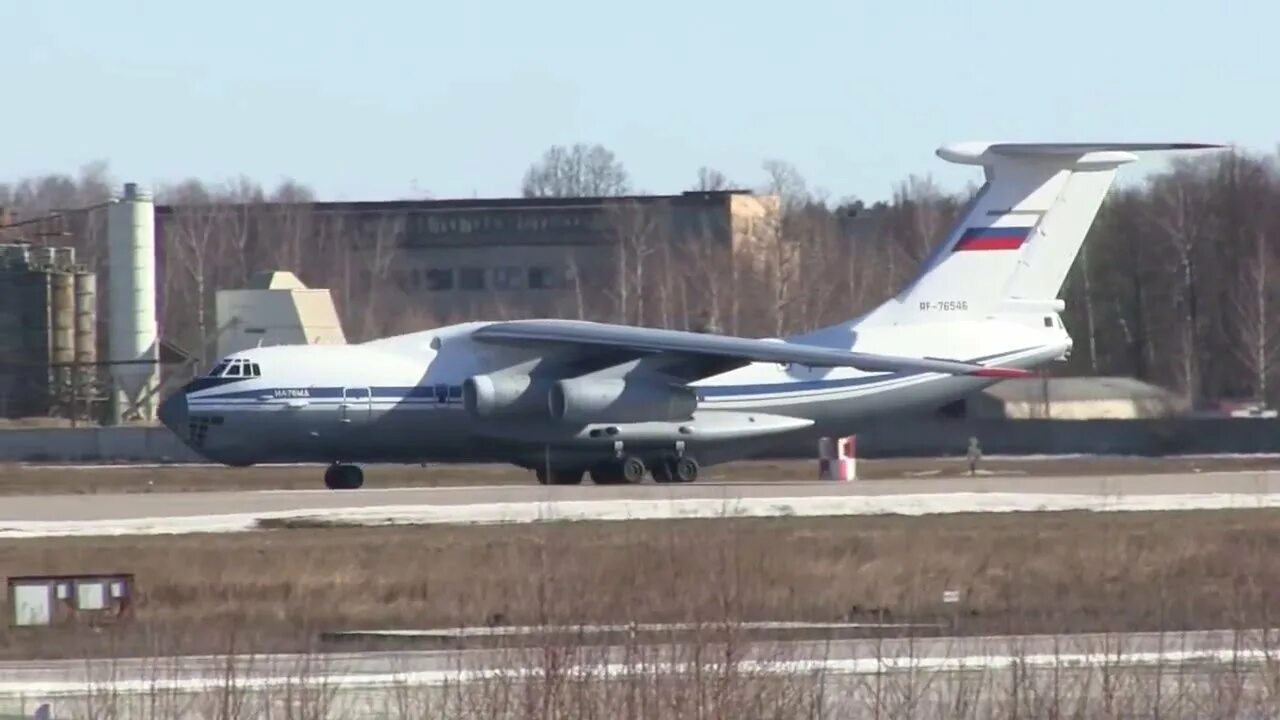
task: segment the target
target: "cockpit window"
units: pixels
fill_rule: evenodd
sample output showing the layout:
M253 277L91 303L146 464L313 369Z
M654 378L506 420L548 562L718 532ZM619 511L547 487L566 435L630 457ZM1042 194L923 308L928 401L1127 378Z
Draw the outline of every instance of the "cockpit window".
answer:
M208 372L208 377L261 377L261 372L258 364L242 358L236 358L222 360Z

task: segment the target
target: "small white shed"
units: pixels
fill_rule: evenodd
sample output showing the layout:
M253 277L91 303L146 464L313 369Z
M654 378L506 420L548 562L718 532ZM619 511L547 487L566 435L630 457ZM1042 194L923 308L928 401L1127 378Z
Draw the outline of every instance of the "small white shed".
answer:
M253 347L286 344L346 344L345 336L329 290L322 288L308 288L290 271L263 271L252 276L246 288L219 290L216 295L216 313L219 332L217 344L218 357Z

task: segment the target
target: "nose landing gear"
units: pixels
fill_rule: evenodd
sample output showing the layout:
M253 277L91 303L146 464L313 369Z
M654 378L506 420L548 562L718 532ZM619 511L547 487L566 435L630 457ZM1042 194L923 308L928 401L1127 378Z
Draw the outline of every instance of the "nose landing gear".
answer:
M324 481L327 488L333 490L341 490L358 489L363 485L363 471L359 466L347 464L335 463L325 470Z

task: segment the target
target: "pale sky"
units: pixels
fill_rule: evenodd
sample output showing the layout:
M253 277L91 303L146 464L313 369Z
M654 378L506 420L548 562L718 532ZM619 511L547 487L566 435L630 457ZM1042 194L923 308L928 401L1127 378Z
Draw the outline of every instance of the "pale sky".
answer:
M413 196L484 197L517 195L523 170L552 143L599 142L618 154L641 192L677 192L693 184L698 166L712 166L742 184L762 183L761 162L782 158L831 196L883 200L908 173L931 174L950 189L976 178L974 169L946 165L932 154L941 142L964 139L1221 141L1271 153L1280 143L1280 3L1100 0L1038 2L796 1L496 2L237 0L201 3L166 0L0 0L0 76L4 93L0 180L75 170L92 160L107 160L114 178L152 185L191 176L218 182L242 173L269 186L288 176L313 187L322 199L371 200Z

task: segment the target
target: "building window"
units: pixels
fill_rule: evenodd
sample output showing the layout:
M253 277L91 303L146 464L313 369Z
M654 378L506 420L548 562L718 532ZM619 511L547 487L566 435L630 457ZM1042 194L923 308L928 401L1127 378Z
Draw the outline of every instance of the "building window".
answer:
M445 291L453 289L453 271L450 269L442 269L435 268L425 270L424 275L425 283L428 290L435 291Z
M483 290L485 286L485 276L483 268L467 267L460 269L459 276L459 287L463 290Z
M520 287L523 274L522 270L517 267L501 267L493 269L493 284L495 289L515 289Z
M552 269L547 267L532 267L528 269L528 287L531 289L549 289L555 287L555 277Z

